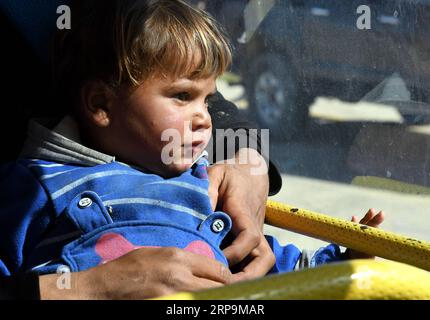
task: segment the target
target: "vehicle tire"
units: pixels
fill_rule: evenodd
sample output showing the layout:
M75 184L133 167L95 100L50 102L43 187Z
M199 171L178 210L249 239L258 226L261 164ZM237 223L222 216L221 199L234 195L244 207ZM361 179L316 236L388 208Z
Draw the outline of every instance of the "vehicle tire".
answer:
M294 70L291 66L288 58L275 53L261 53L247 64L248 70L245 80L251 116L255 118L260 127L270 129L270 137L279 140L291 140L299 131L304 130L306 110L299 105L299 82Z

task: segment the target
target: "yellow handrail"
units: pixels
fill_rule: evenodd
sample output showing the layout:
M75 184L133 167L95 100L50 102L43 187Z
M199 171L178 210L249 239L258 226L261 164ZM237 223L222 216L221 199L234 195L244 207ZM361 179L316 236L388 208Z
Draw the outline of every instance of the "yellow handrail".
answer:
M323 214L296 208L287 205L272 201L268 201L266 208L266 223L278 227L330 242L336 243L340 245L376 256L408 264L430 271L430 243L420 240L407 237L394 233L329 216Z
M340 219L314 212L293 207L269 200L266 207L266 223L278 227L330 242L373 255L400 262L388 261L354 260L329 264L310 269L270 276L254 280L234 284L219 288L197 292L189 292L161 297L161 299L315 299L430 299L430 273L421 269L430 270L430 243Z
M241 299L263 300L272 299L323 299L338 300L349 299L356 300L375 299L426 300L430 299L430 274L424 270L401 263L389 261L357 260L352 260L347 262L326 264L312 269L308 269L276 275L268 276L255 280L236 283L222 287L198 292L185 292L159 298L160 299L188 300Z

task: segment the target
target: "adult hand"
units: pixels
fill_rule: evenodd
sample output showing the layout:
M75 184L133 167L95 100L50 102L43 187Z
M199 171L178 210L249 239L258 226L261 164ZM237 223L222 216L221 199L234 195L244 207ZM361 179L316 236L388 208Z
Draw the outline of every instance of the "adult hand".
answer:
M85 271L70 273L70 289L59 289L57 285L60 276L64 277L65 275L52 274L39 277L39 282L41 299L143 299L165 295L183 291L193 291L217 287L230 283L231 279L231 274L227 267L213 259L176 248L165 247L163 248L141 248L133 251L117 259Z
M237 152L233 163L218 163L208 168L208 172L210 184L209 193L213 209L217 208L229 214L233 223L232 232L235 237L234 241L223 251L231 267L239 264L240 270L232 276L233 281L247 280L265 275L272 267L275 261L274 255L262 232L264 222L266 201L268 196L269 184L267 166L263 157L256 150L243 148Z

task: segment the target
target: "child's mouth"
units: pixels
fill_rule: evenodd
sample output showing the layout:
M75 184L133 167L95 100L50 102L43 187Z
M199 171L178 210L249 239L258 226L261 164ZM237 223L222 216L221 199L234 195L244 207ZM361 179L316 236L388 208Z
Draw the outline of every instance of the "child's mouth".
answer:
M194 158L195 156L200 154L203 150L205 146L205 141L201 140L197 140L199 141L195 141L190 144L188 143L184 144L183 147L185 150L185 156Z

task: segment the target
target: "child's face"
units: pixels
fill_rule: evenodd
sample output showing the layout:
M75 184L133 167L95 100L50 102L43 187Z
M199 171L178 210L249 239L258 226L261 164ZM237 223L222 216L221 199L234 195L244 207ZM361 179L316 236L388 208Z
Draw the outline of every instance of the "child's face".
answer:
M192 161L198 157L207 145L211 136L211 120L207 107L207 99L216 92L215 77L203 79L180 78L176 79L162 78L150 78L141 85L124 101L117 101L112 109L110 130L114 130L110 136L115 138L111 145L114 149L119 160L142 167L164 176L169 176L181 173L191 167Z

